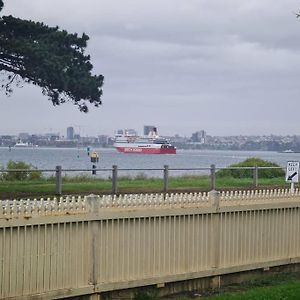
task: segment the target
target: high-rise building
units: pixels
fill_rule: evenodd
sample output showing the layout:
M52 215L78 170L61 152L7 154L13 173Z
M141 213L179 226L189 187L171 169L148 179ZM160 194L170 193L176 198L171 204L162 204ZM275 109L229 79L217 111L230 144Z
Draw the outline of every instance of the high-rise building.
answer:
M192 134L191 140L192 142L204 144L206 141L206 132L203 130L199 130L201 131L198 131Z
M74 128L72 127L68 127L67 130L67 139L69 140L73 140L74 138Z
M144 135L147 136L148 136L150 132L155 131L156 131L156 127L151 125L145 125L144 128Z

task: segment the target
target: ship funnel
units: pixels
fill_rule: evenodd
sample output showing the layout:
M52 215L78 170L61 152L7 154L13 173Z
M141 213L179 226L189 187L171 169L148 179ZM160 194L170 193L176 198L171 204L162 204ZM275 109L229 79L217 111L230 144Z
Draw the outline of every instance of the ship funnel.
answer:
M151 137L158 137L158 134L156 126L155 128L154 126L150 132L149 132L148 136Z

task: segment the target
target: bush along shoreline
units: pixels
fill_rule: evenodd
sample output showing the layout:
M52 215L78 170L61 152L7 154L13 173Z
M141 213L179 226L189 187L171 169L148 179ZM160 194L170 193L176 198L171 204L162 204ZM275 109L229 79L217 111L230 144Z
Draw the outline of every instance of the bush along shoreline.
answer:
M37 169L37 168L30 164L28 164L22 161L14 161L10 160L7 164L5 170L27 170L31 172L22 171L14 172L13 171L9 172L1 172L0 175L0 179L3 181L17 181L36 180L40 180L44 177L42 177L42 172L38 170ZM1 170L4 170L3 166Z
M275 178L284 177L285 173L283 169L277 164L273 162L268 161L257 158L253 157L255 158L249 158L239 163L230 165L227 169L223 169L217 172L217 176L220 177L246 178L252 178L253 176L253 170L249 169L231 169L229 168L250 167L269 167L265 169L259 169L259 175L258 173L259 178Z

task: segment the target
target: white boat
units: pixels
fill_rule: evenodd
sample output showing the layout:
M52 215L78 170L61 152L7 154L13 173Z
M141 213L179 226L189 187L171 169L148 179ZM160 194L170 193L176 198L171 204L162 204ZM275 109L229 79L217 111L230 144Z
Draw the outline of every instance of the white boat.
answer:
M18 141L15 145L14 147L19 148L26 148L30 147L35 148L33 147L38 147L38 145L34 145L30 143L26 142Z
M30 146L28 142L25 142L25 143L21 141L18 141L15 145L14 147L22 148L26 148Z
M283 153L295 153L293 150L289 149L285 150L284 149Z

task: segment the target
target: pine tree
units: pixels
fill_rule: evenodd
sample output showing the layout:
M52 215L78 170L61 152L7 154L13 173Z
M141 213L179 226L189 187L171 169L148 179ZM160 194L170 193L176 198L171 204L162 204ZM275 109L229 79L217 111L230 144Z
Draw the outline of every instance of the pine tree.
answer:
M97 107L101 104L102 89L104 78L102 75L92 75L93 66L90 61L90 56L84 54L89 36L84 33L80 37L76 33L71 34L64 30L60 30L59 27L50 27L43 23L20 19L12 16L2 16L0 19L0 66L2 81L1 87L9 94L13 91L12 87L14 84L18 85L23 82L29 83L40 86L44 95L47 95L54 105L58 105L67 101L70 101L79 107L81 111L87 112L88 108L87 104L90 103ZM0 12L3 7L3 1L0 0Z

